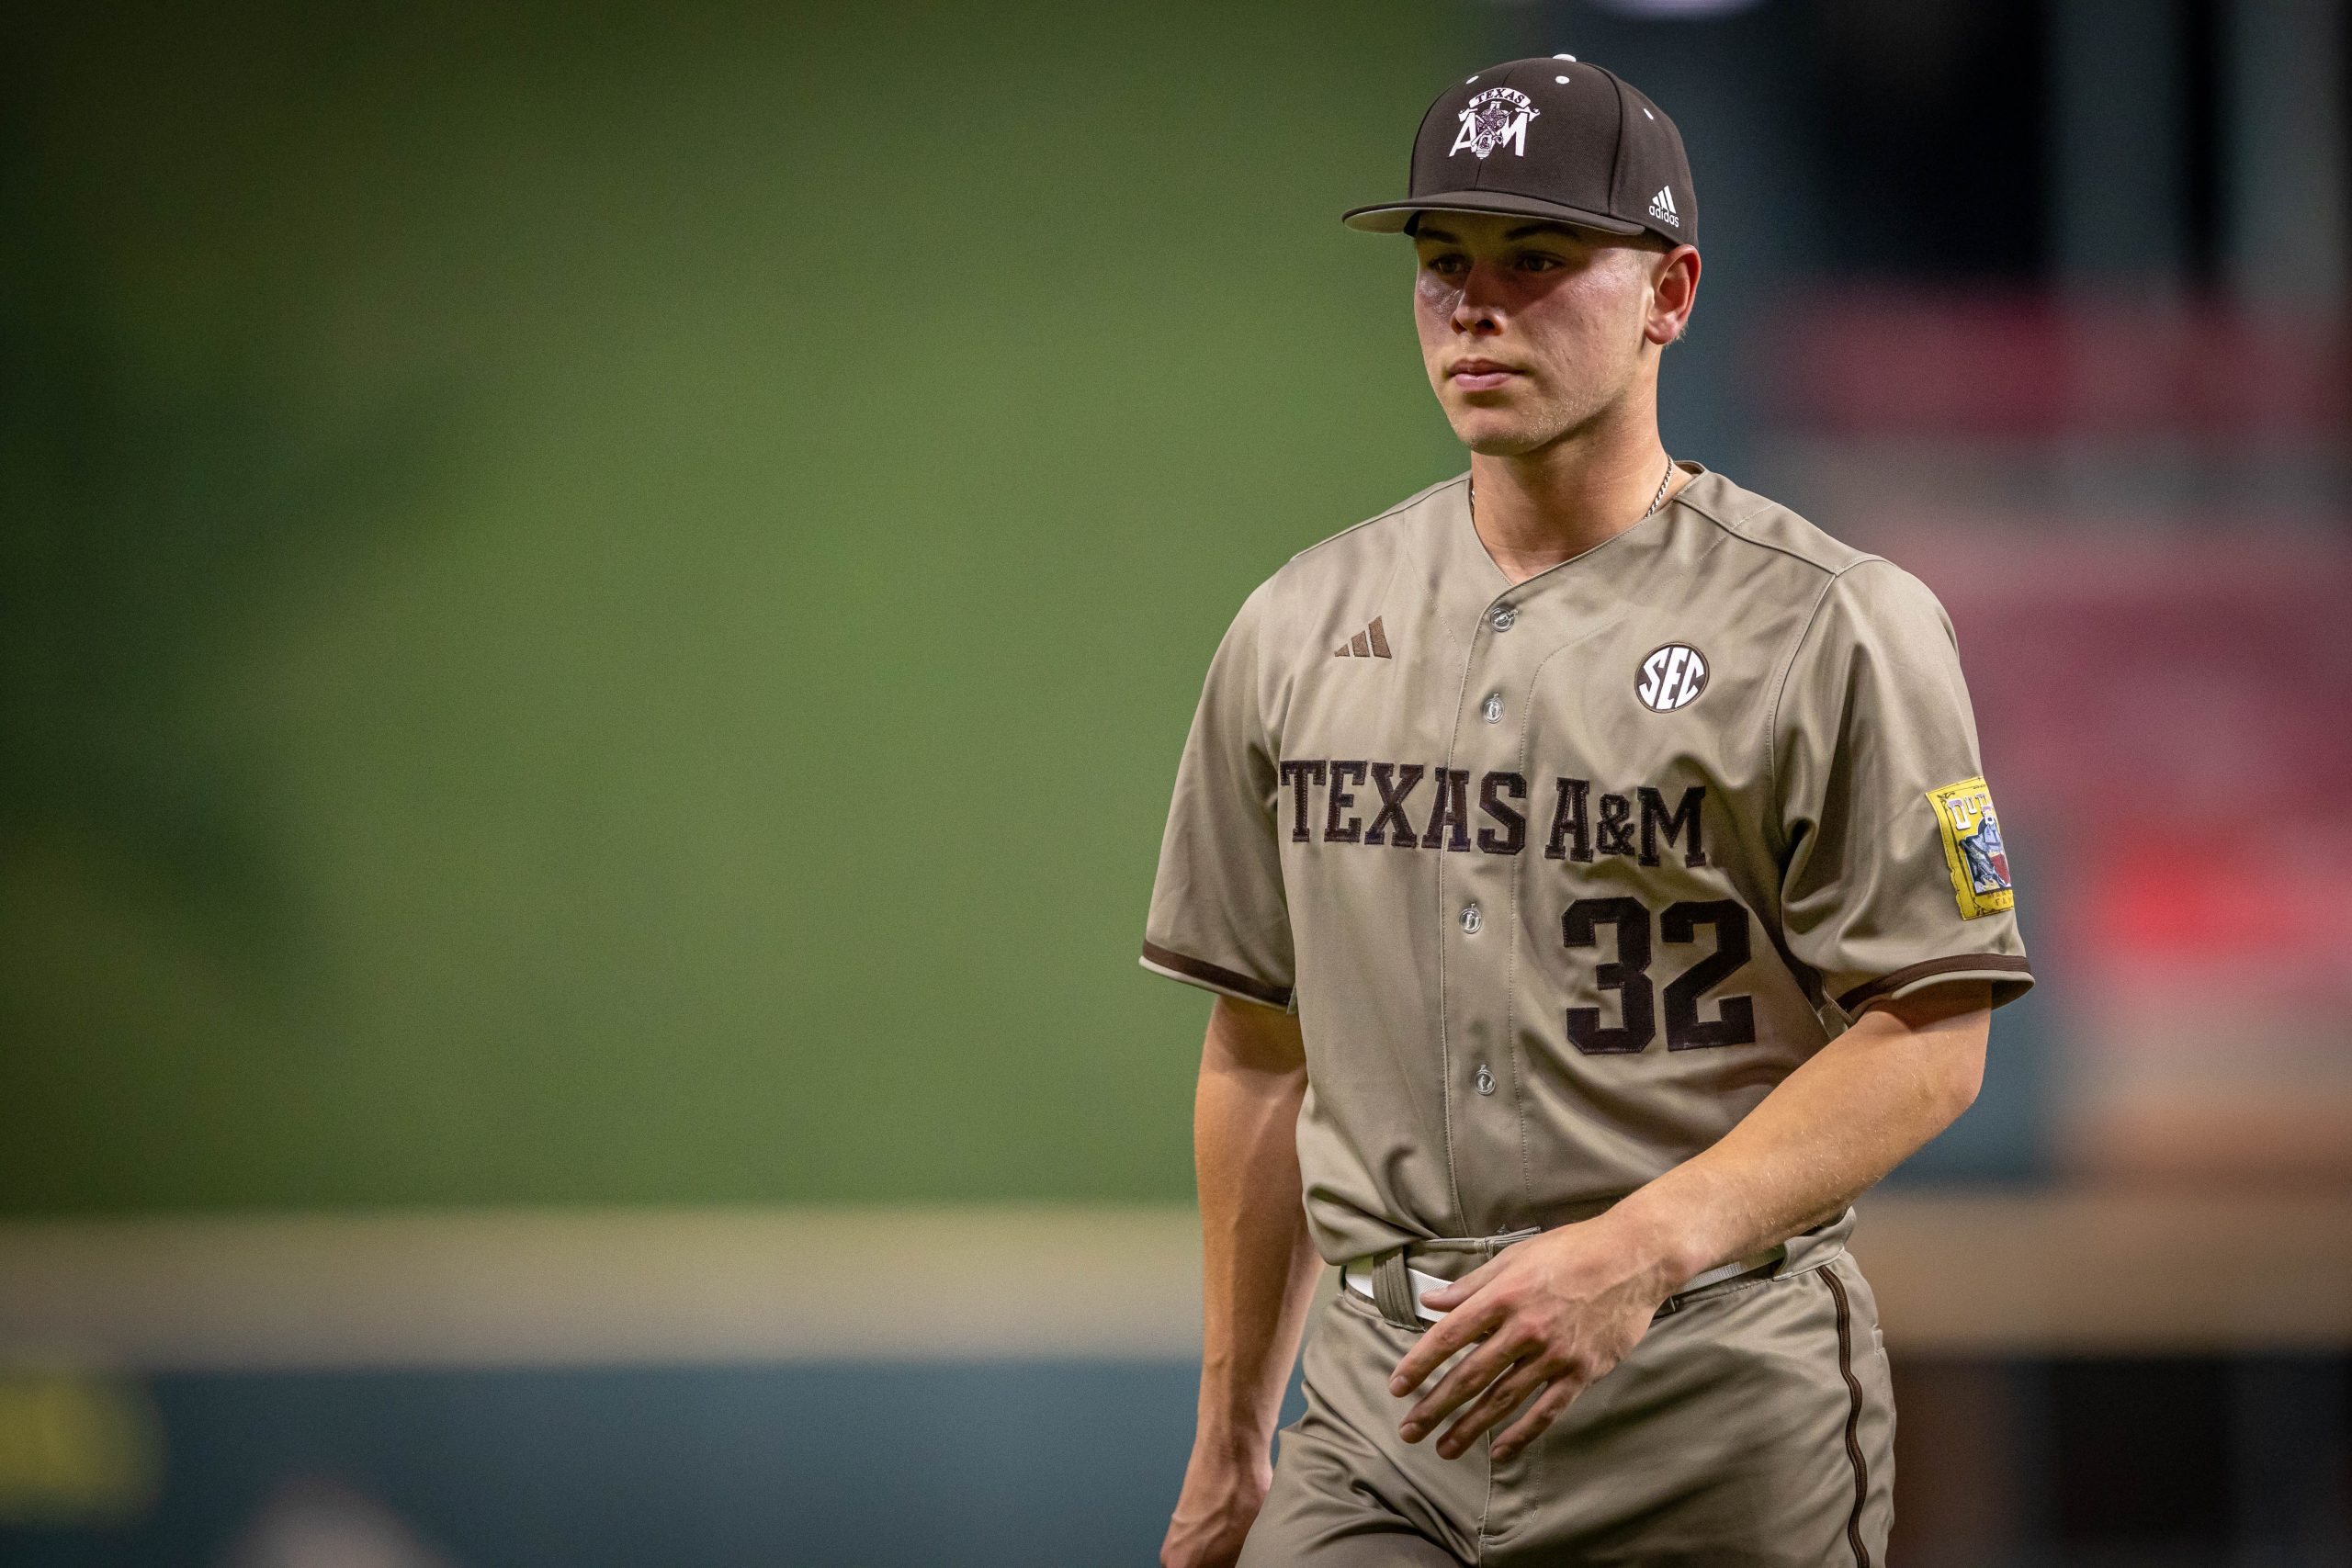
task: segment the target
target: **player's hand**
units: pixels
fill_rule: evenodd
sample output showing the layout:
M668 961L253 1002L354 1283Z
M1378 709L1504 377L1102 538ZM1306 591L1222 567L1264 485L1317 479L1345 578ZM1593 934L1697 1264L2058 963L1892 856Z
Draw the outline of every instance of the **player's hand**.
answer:
M1204 1449L1196 1441L1159 1557L1163 1568L1231 1568L1272 1485L1271 1457L1232 1455Z
M1493 1458L1508 1459L1545 1429L1581 1391L1617 1364L1639 1340L1672 1287L1660 1262L1631 1244L1603 1218L1563 1226L1513 1246L1461 1279L1421 1298L1446 1315L1425 1331L1399 1363L1388 1386L1399 1397L1411 1393L1454 1352L1477 1343L1401 1420L1400 1436L1416 1443L1457 1408L1464 1411L1436 1440L1439 1455L1452 1459L1533 1394L1528 1411L1493 1439Z

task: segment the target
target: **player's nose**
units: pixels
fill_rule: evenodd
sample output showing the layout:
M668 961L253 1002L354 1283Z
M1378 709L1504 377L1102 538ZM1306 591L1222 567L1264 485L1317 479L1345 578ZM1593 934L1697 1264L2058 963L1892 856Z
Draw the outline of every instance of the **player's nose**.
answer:
M1451 323L1457 332L1472 332L1499 329L1503 310L1498 298L1500 280L1498 269L1474 264L1463 280L1463 287L1451 313Z
M1464 299L1452 312L1451 322L1456 332L1473 333L1499 331L1502 323L1500 310L1487 304Z

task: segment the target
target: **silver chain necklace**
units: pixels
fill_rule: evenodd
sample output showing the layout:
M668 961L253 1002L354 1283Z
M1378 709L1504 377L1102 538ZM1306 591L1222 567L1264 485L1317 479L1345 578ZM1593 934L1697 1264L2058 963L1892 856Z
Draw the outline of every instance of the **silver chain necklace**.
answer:
M1661 479L1659 486L1649 505L1642 515L1645 518L1654 513L1663 502L1668 487L1676 471L1676 466L1669 453L1667 468ZM1469 493L1475 515L1475 485Z
M1642 516L1645 518L1655 513L1662 503L1666 496L1667 490L1676 470L1674 462L1669 454L1667 468L1652 502Z

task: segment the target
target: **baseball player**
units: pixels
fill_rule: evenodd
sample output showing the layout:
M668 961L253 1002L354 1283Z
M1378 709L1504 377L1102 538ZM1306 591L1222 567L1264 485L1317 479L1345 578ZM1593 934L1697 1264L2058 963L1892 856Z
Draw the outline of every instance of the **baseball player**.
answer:
M1470 469L1296 554L1247 596L1214 655L1176 776L1140 962L1214 992L1194 1116L1204 1244L1204 1355L1195 1444L1161 1556L1169 1568L1556 1563L1883 1563L1891 1517L1891 1389L1871 1289L1845 1249L1853 1199L1973 1101L1992 1010L2032 984L1950 621L1918 580L1661 445L1655 416L1659 358L1690 316L1700 275L1695 195L1678 130L1654 102L1607 70L1560 56L1512 61L1449 85L1420 122L1407 198L1346 213L1355 229L1408 232L1418 257L1413 308L1428 375ZM1339 1275L1304 1362L1306 1412L1271 1450L1320 1257Z

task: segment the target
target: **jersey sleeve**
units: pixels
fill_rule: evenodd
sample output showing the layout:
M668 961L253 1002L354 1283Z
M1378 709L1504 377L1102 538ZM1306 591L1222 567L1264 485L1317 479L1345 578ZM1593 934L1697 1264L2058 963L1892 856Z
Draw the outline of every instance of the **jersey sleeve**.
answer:
M2007 854L1979 754L1977 734L1951 623L1939 602L1921 581L1889 562L1871 558L1833 578L1792 658L1775 711L1774 738L1784 940L1792 954L1819 976L1821 997L1850 1019L1870 1005L1959 980L1988 980L1995 1007L2020 997L2033 983L2015 915Z
M1148 908L1140 963L1157 973L1255 1003L1295 1012L1294 952L1278 842L1278 759L1265 723L1257 647L1272 580L1251 592L1227 630L1211 661L1178 769Z

